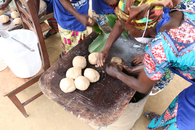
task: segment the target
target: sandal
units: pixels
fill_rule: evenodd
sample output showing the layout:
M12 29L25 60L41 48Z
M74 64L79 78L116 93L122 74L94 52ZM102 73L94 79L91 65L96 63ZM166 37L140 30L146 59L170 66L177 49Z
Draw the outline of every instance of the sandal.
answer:
M144 116L149 120L151 120L156 117L159 116L159 115L153 112L147 111L149 112L145 112Z
M60 52L62 53L58 56L58 59L60 59L64 56L62 55L65 55L64 52Z
M53 34L49 33L49 31L44 35L44 39L45 39L51 36L52 35L56 34L58 32L51 33Z
M153 94L152 90L149 95L152 96L157 94L163 90L157 90L159 91L155 91Z

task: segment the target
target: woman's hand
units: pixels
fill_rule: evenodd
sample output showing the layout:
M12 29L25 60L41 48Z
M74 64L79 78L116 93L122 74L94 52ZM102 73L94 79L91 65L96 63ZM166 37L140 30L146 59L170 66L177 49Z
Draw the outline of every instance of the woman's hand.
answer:
M165 7L170 8L170 9L174 7L173 2L172 0L157 0L159 1L152 2L150 6L150 7L157 6L161 6Z
M122 72L118 66L114 63L109 63L106 67L106 73L111 76L115 78L117 78L117 75Z
M100 52L98 57L97 62L98 67L102 67L104 64L108 56L109 52L106 50L104 50Z
M124 71L125 70L130 74L140 73L143 69L144 67L144 65L140 65L133 67L131 67L127 65L123 62L119 64L116 65L123 67Z
M143 65L144 54L139 54L137 55L136 55L134 59L132 61L134 65Z
M83 15L81 13L78 19L84 26L88 26L93 27L94 23L95 25L95 20L91 17L88 15Z
M132 67L129 67L128 64L127 66L123 60L123 62L116 65L120 66L129 73L132 73Z

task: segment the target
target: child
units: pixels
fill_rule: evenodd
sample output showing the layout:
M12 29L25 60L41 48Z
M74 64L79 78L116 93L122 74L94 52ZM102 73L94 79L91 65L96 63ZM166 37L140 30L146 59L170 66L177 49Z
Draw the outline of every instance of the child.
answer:
M52 18L48 19L47 20L51 28L44 36L44 38L47 38L52 35L57 33L59 30L58 29L58 25L56 20L53 16ZM47 6L46 14L54 13L53 12L53 0L43 0L46 2Z
M63 46L63 50L64 48L62 55L66 53L70 50L81 41L88 35L86 28L86 26L93 26L94 20L90 17L88 15L89 4L89 0L73 0L75 1L69 0L53 0L53 4L54 16L55 17L58 24L59 32L60 33ZM90 21L91 19L91 23Z

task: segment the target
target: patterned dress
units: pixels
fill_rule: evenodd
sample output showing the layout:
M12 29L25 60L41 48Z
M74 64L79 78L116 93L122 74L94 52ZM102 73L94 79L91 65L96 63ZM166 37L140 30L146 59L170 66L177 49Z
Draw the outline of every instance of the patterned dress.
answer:
M158 80L162 78L162 77L166 72L169 66L175 69L180 73L189 79L194 79L195 77L195 58L194 60L195 54L195 12L191 11L181 10L182 11L184 15L184 19L179 27L175 29L170 29L169 31L159 32L158 34L151 43L146 46L146 52L144 56L145 71L148 77L152 80ZM170 129L172 130L177 129L177 123L176 119L177 115L177 99L174 100L170 106L161 117L157 117L151 121L151 122L148 127L148 130L150 130L164 126L164 130L168 130Z
M53 2L53 6L54 16L58 24L59 33L61 37L63 51L64 55L66 53L79 43L88 35L87 28L79 21L68 11L66 10L59 0L48 0ZM89 4L89 0L70 0L71 3L74 9L79 13L83 15L88 15Z
M165 72L161 78L157 82L153 87L153 90L162 90L171 82L175 75L172 71L169 71L171 70L167 68ZM184 0L182 1L175 6L174 9L181 9L186 10L195 11L195 0Z

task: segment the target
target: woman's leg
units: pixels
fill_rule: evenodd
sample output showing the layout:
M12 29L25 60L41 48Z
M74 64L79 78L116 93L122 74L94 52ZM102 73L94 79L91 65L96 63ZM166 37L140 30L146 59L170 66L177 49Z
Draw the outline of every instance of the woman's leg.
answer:
M61 38L62 43L63 47L62 45L63 50L63 54L65 54L66 53L79 43L81 41L88 35L87 30L83 31L74 31L61 28L58 24L59 31Z
M163 130L169 130L167 129L174 130L178 130L177 125L176 119L178 107L178 97L176 97L165 111L161 116L158 116L153 119L150 123L147 128L147 130L152 130L160 127L164 127ZM171 128L173 129L170 129Z
M56 19L53 17L47 20L47 21L49 25L51 28L44 36L44 38L47 38L53 34L56 34L58 31L59 33L58 26ZM48 13L50 12L46 13L46 14L50 14Z

